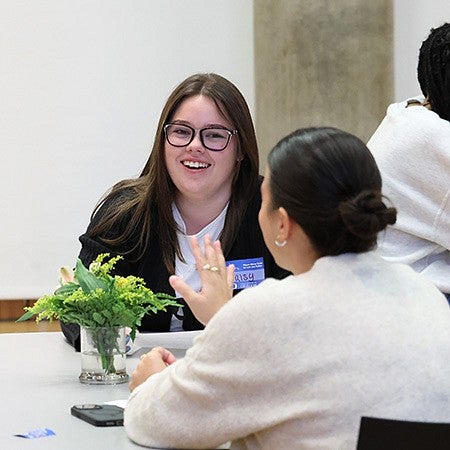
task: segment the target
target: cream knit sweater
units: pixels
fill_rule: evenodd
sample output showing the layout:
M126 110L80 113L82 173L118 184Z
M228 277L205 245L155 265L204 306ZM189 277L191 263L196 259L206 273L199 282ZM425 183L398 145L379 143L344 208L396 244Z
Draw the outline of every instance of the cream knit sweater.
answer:
M450 309L443 295L426 279L407 266L390 263L373 253L320 258L309 272L281 280L268 279L256 287L241 292L219 311L183 358L159 373L152 376L132 393L125 411L125 429L131 439L144 446L186 448L212 448L230 440L234 449L355 449L361 415L436 421L450 421Z

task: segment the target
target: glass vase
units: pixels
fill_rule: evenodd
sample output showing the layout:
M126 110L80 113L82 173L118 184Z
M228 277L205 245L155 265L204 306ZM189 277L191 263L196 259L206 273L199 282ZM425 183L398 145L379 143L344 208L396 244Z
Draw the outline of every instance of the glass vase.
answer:
M81 383L90 384L117 384L127 382L129 377L126 371L126 340L125 327L82 327L80 331L81 343L81 372L79 379Z

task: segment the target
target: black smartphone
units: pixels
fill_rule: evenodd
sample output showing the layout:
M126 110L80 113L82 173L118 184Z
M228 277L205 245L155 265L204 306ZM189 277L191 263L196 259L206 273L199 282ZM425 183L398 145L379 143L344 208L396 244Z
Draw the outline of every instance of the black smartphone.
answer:
M71 410L71 414L95 426L101 427L114 426L123 426L123 408L113 405L103 404L105 405L91 404L81 404L72 406Z

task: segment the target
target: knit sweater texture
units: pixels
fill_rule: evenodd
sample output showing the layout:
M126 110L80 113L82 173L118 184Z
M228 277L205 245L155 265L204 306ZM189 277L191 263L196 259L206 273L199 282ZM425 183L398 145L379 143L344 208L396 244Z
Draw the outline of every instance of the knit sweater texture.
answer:
M450 357L450 310L444 296L426 279L405 265L389 263L373 252L320 258L309 272L281 280L268 279L256 287L242 291L224 306L212 319L184 357L162 371L150 377L132 393L125 409L125 429L131 439L141 445L168 448L212 448L231 440L231 449L355 449L361 416L450 422L450 379L448 372Z

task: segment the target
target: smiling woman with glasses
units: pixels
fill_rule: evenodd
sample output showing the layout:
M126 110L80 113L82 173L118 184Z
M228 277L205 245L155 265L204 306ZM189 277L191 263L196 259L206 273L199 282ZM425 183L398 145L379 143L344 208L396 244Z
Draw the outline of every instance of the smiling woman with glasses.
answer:
M87 266L101 253L120 254L125 258L117 263L117 274L142 277L151 290L181 297L169 284L168 279L171 274L181 275L194 286L200 287L200 278L189 243L191 235L201 239L207 233L221 240L225 258L239 267L253 267L246 279L252 281L244 282L242 277L229 286L234 292L259 283L266 277L282 278L289 273L277 267L264 242L258 223L258 211L261 203L258 148L253 124L247 103L235 85L220 75L209 73L190 76L178 85L169 96L160 116L151 153L139 177L121 181L101 201L93 213L88 229L80 238L82 246L79 257ZM196 320L188 306L184 308L145 316L140 331L170 331L200 329L204 326ZM63 324L63 331L71 343L77 346L79 331L78 326Z

